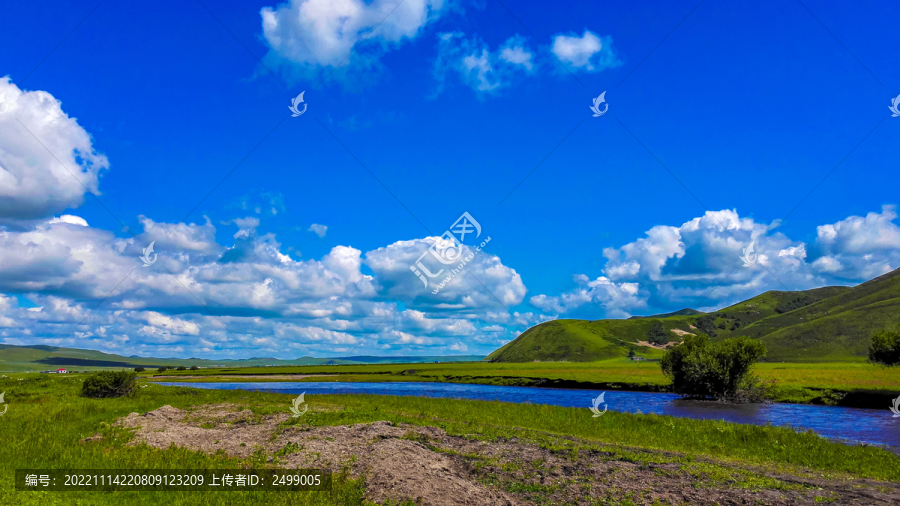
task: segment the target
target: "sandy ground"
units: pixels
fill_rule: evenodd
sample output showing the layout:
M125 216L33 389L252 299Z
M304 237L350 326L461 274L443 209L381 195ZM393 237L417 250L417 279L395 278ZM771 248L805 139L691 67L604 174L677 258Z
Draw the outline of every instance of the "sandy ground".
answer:
M279 428L279 424L289 418L287 413L262 417L230 405L206 405L187 412L167 405L145 414L132 413L117 423L137 430L132 444L144 443L157 448L168 448L171 444L210 453L222 450L234 457L246 457L259 448L266 450L272 463L285 468L326 468L336 471L348 466L354 476L366 475L366 498L377 503L409 499L421 505L473 505L592 504L629 499L635 504L743 505L748 504L782 505L816 504L817 497L833 504L879 505L900 503L900 485L863 480L844 481L802 477L728 466L729 477L710 477L699 471L690 472L668 454L634 451L651 458L636 458L605 450L595 443L560 436L556 449L512 437L499 441L449 435L439 428L380 422L342 426L315 427L296 425ZM776 480L778 485L751 489L738 485L749 474ZM560 448L566 443L592 446L592 450L573 451Z

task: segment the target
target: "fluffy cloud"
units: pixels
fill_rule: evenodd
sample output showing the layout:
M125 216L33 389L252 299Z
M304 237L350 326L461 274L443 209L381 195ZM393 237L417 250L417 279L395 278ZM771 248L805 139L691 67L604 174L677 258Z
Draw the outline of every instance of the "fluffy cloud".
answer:
M604 37L599 36L586 29L580 37L575 34L559 34L554 36L551 48L552 53L571 70L583 70L587 72L597 72L622 65L612 48L612 38L608 36Z
M110 167L106 157L96 152L89 134L62 110L61 103L46 91L22 91L6 77L0 80L0 94L7 109L0 114L0 220L5 221L48 217L63 210L80 206L86 192L99 193L98 185L101 173Z
M810 245L789 238L776 230L778 223L761 224L748 217L740 217L736 210L710 211L679 226L659 225L648 230L645 237L618 248L608 248L603 252L608 261L603 271L610 280L637 283L649 294L648 301L652 306L669 308L704 302L705 307L738 301L768 289L797 290L832 284L856 283L900 267L900 229L894 222L897 217L894 206L884 206L881 213L870 213L865 217L852 216L836 223L818 226L816 241ZM757 257L755 264L745 267L741 256L752 241Z
M263 37L271 49L269 59L291 62L314 73L322 68L337 67L346 57L350 64L364 69L376 65L379 54L399 46L403 41L416 38L425 26L442 15L446 6L444 0L406 0L398 4L392 0L376 0L369 2L358 0L291 0L275 7L263 7L260 12L262 19ZM355 45L365 39L365 45L351 52Z
M889 271L900 266L900 228L893 222L897 219L896 207L892 205L884 205L881 213L870 212L864 217L852 216L836 223L819 226L813 253L820 256L812 263L816 270L851 280L871 278Z
M19 293L40 308L19 306L17 299L3 296L4 311L0 326L0 342L79 346L115 352L246 357L248 347L257 356L335 353L337 349L390 350L409 352L452 353L463 339L477 339L490 349L504 333L492 332L493 339L482 339L477 321L489 322L484 307L502 310L492 296L475 279L462 276L437 296L424 289L408 267L436 238L403 241L366 253L348 246L337 246L319 260L296 261L283 254L273 234L258 234L259 220L253 217L232 219L222 223L237 226L233 247L216 243L216 227L207 219L204 224L164 224L142 216L144 231L134 238L118 238L106 231L94 229L78 216L68 215L41 222L28 231L0 231L0 292ZM468 268L506 304L520 304L526 291L519 275L496 258L482 251ZM154 241L158 261L146 268L141 260L142 248ZM374 274L362 272L365 264ZM521 325L514 319L507 325Z
M442 265L432 260L429 269L438 276L432 279L425 291L422 281L411 273L410 267L440 238L430 237L423 239L402 241L368 252L365 263L374 273L385 290L384 295L406 301L412 307L430 307L449 310L475 310L479 308L502 309L500 303L508 307L521 303L527 291L519 274L513 269L502 264L500 258L482 250L466 266L464 271L457 275L437 294L432 294L433 284L446 277L452 266ZM463 245L460 257L464 258L475 252L471 247Z
M326 235L328 227L324 225L318 224L312 224L307 231L315 233L318 237L322 238Z
M526 76L536 74L541 67L558 65L545 53L537 53L530 48L525 37L517 34L511 37L493 52L478 36L467 36L460 32L438 34L438 52L433 71L437 84L436 94L440 93L451 75L458 77L460 81L475 90L481 96L495 94ZM611 37L600 37L586 29L583 36L560 34L554 35L551 52L571 70L579 71L596 72L621 65L613 50Z
M646 307L646 301L639 295L640 287L638 283L616 283L603 276L591 281L586 275L580 274L573 277L578 286L575 290L569 291L557 296L538 295L531 297L530 302L533 306L553 314L562 314L578 308L586 304L593 303L603 308L607 317L627 317L636 309Z
M441 91L450 73L457 75L461 81L481 94L494 93L512 84L513 80L519 76L530 73L534 68L534 54L528 47L523 37L516 35L510 38L496 51L490 51L487 45L476 36L468 39L462 32L452 32L438 35L438 54L433 71L438 84L437 94Z

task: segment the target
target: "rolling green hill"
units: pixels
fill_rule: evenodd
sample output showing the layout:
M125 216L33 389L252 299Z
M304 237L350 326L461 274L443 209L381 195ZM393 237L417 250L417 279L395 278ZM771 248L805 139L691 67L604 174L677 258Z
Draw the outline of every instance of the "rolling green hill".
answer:
M664 341L677 342L687 333L705 333L715 340L738 336L748 336L762 340L768 349L766 361L812 362L831 361L859 361L865 359L874 330L900 325L900 268L854 287L825 287L802 291L769 291L747 300L711 313L702 313L689 308L666 314L620 320L555 320L534 326L488 356L486 360L498 362L567 361L591 361L624 356L633 348L638 356L655 359L662 355Z
M296 365L386 364L391 363L427 363L434 362L479 361L484 357L477 355L453 356L415 356L393 357L361 356L330 358L303 357L291 360L282 360L270 358L235 360L214 360L190 358L186 359L141 357L133 356L128 357L91 350L37 345L28 346L0 345L0 372L15 372L53 370L64 368L72 370L90 370L114 368L157 368L161 366L174 367L182 366L215 367L219 366L228 367L271 365L275 366Z

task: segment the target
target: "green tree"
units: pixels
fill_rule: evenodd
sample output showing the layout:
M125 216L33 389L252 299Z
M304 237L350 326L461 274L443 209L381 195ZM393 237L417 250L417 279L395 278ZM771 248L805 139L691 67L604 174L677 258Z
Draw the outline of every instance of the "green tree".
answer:
M900 365L900 326L894 330L884 329L874 333L872 339L872 343L869 350L869 361L880 365L891 366Z
M135 366L134 371L138 373L146 371L145 370L145 368L141 367L136 367Z
M683 342L666 352L661 362L661 367L664 374L671 379L674 391L679 394L690 397L709 398L739 402L754 399L761 395L758 388L758 379L749 372L751 365L766 354L765 346L760 341L747 337L738 337L711 344L707 335L686 336Z
M187 369L183 366L179 366L175 369L178 371L183 371Z
M131 395L135 392L136 378L137 374L135 372L122 370L123 371L102 371L94 374L85 379L82 385L82 396L96 398L121 397L127 395Z
M164 372L169 368L165 366L162 366L158 368L158 372L162 373L163 372Z
M665 330L661 322L656 322L651 328L648 334L649 342L656 345L663 345L669 342L669 332Z
M199 370L199 367L195 365L190 367L191 368L189 369L194 371Z

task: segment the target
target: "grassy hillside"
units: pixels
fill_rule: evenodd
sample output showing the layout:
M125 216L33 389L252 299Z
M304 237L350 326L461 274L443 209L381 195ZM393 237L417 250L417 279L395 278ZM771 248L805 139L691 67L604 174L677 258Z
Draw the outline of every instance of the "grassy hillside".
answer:
M594 361L627 356L630 349L634 349L637 355L647 358L658 358L662 356L663 350L638 343L648 341L651 330L658 322L668 334L673 342L678 340L678 334L671 332L675 330L682 332L696 332L689 324L694 317L688 316L676 316L665 318L647 318L630 320L556 320L543 323L529 329L514 340L489 355L486 360L494 362L573 361L581 362Z
M835 295L789 312L769 316L743 328L737 335L746 335L761 339L766 345L769 351L768 359L789 361L834 360L866 357L871 335L878 329L900 325L900 270L896 270Z
M623 320L560 320L543 323L527 330L516 339L489 355L486 359L496 362L569 361L590 361L625 356L632 347L638 356L649 358L659 357L663 352L661 346L650 346L655 334L658 345L665 341L678 342L687 334L705 333L715 341L735 336L748 336L760 339L768 346L767 361L824 362L865 360L872 334L875 330L900 324L900 269L853 287L825 287L802 291L769 291L747 300L708 314L685 309L673 313Z
M703 314L702 312L689 308L685 308L680 310L668 313L646 316L632 316L628 319L656 318L664 318L674 316L692 315L696 315Z
M62 368L78 370L92 370L110 368L132 368L136 367L157 368L162 366L173 367L183 366L218 367L313 365L370 364L470 361L482 360L482 355L453 356L424 356L390 357L359 356L335 358L323 358L305 357L289 360L266 358L239 360L212 360L191 358L185 359L141 357L133 356L128 357L91 350L38 345L28 346L0 345L0 372L17 372L51 370Z

